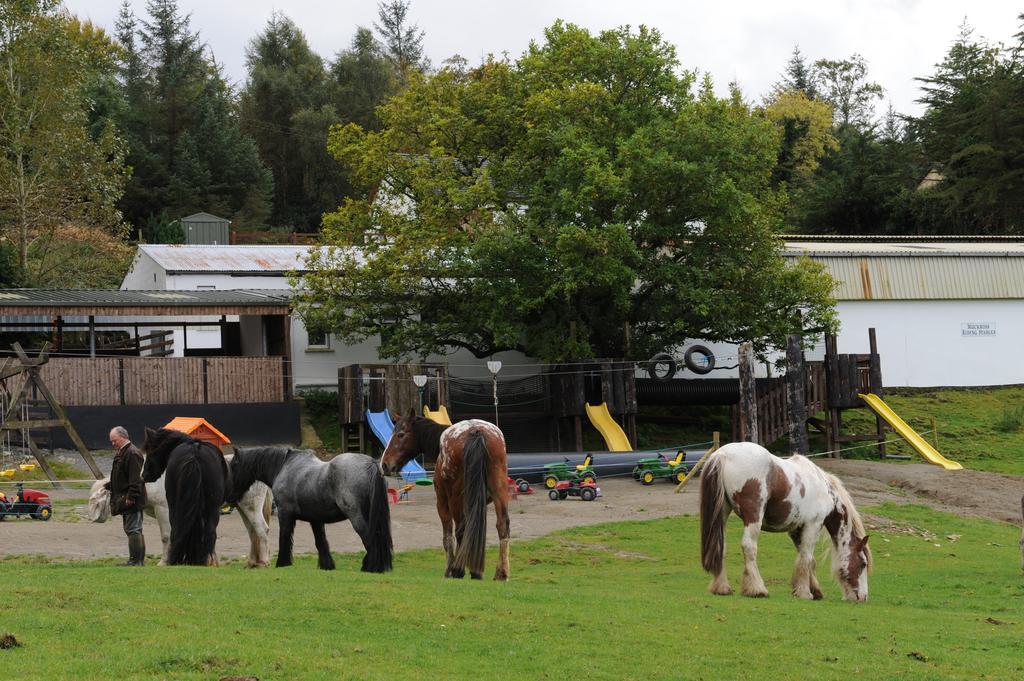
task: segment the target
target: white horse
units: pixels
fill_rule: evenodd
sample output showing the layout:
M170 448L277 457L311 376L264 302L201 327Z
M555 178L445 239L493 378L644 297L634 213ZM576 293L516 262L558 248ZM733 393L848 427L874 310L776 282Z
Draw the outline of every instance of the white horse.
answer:
M742 594L752 597L765 597L768 593L756 564L758 539L761 530L788 533L798 552L792 580L792 594L798 598L821 599L822 593L815 575L814 547L823 528L831 538L833 572L842 587L845 600L866 601L868 596L868 574L872 559L863 523L848 493L836 477L825 472L805 457L796 455L788 459L777 458L758 444L738 441L722 447L709 458L702 472L701 491L701 555L703 568L713 575L709 589L713 594L726 595L732 593L724 567L724 527L729 514L734 511L744 523L742 546L745 561Z
M269 521L271 516L272 496L270 488L259 482L255 482L240 499L236 506L250 539L250 550L247 560L247 568L268 567L270 558L269 543ZM147 505L144 510L146 514L156 519L160 531L163 551L159 565L166 564L170 543L171 527L163 475L156 482L146 483ZM103 487L110 479L105 477L92 485L88 507L89 515L94 522L105 522L110 515L109 492ZM230 463L232 456L226 454L225 459Z

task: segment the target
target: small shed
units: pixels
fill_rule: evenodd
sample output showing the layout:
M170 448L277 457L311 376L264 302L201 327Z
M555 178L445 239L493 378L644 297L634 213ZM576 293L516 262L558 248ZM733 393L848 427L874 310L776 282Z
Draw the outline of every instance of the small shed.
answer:
M229 229L230 221L205 212L200 212L180 219L180 223L187 245L226 245L230 243Z
M231 443L230 439L222 433L205 419L196 417L177 417L164 426L164 428L180 431L188 435L194 439L212 444L219 448Z

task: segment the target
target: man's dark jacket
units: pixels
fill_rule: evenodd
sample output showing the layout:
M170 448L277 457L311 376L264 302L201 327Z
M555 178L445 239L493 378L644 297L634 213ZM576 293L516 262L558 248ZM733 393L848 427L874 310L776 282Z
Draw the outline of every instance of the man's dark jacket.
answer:
M111 494L110 503L112 515L118 515L128 511L142 511L146 505L147 499L145 486L141 474L144 462L143 456L133 444L127 443L114 456L110 480L110 488ZM129 500L134 502L130 505L126 504Z

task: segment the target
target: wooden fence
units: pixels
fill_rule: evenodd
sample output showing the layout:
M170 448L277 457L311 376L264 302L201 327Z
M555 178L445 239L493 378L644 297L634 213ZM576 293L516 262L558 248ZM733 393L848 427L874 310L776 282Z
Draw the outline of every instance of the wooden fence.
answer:
M104 357L100 358L52 358L39 373L60 404L80 406L176 404L206 404L280 402L290 398L290 379L287 357L197 357L175 358ZM21 386L11 386L16 390Z
M789 403L786 377L766 379L757 379L756 405L759 442L766 446L780 438L789 434ZM823 362L805 362L805 402L806 413L809 417L828 409L825 366ZM733 439L739 438L734 418Z

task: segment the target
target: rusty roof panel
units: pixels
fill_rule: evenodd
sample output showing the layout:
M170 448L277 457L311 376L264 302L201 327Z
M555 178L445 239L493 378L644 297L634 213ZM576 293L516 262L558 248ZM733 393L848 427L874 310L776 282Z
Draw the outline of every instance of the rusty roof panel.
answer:
M288 245L235 245L231 246L195 245L147 245L139 245L140 251L146 253L161 267L169 273L199 272L280 274L292 271L305 272L306 268L305 262L308 255L315 246Z
M1004 255L944 257L888 256L843 256L810 254L811 259L822 263L838 284L835 293L837 300L869 300L1024 299L1024 257L1009 257Z

